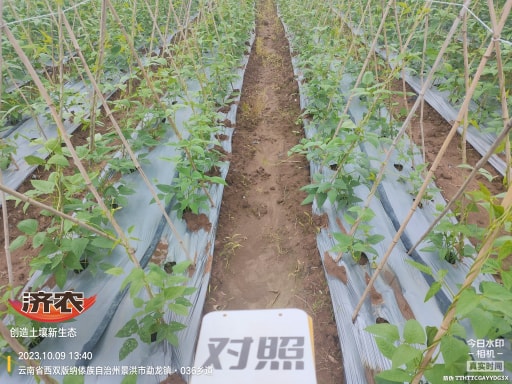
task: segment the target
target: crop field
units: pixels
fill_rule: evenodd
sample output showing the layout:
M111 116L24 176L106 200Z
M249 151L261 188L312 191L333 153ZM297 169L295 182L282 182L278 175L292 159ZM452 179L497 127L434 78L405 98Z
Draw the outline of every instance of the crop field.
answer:
M215 311L299 308L311 316L317 384L512 382L512 151L510 143L512 124L512 0L463 1L229 0L0 0L1 19L0 76L0 383L193 383L196 376L222 374L219 362L210 367L193 367L202 315ZM270 370L258 369L249 382L265 382ZM240 351L229 349L227 355L242 356L245 347ZM259 350L258 359L271 359Z

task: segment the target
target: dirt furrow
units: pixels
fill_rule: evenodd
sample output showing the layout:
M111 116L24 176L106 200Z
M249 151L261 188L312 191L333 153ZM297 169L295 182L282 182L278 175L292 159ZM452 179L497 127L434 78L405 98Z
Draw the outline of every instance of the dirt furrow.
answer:
M273 0L260 0L257 6L256 38L246 71L233 142L232 158L220 214L212 273L205 311L243 309L286 308L294 307L303 309L313 317L314 323L316 363L318 384L342 383L344 379L339 342L329 293L316 243L316 234L323 221L311 215L311 207L300 205L306 195L299 188L309 183L309 168L306 159L287 156L288 150L298 143L303 134L301 126L296 124L300 113L297 84L293 76L288 45Z

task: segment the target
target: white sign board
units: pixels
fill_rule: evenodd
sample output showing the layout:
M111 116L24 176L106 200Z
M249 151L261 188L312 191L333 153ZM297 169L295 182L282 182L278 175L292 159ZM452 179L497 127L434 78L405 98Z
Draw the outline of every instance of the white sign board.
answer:
M313 347L313 334L311 318L303 311L298 309L269 309L259 310L221 311L208 313L203 319L195 357L194 370L190 378L190 384L288 384L316 384L316 380Z

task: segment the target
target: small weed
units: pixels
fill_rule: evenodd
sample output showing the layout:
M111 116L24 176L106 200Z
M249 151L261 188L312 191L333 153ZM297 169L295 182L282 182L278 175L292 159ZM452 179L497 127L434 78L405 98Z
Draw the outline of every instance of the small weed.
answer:
M318 293L316 300L313 302L311 306L314 314L318 313L326 307L333 307L330 305L329 298L330 296L319 290Z
M235 235L224 237L224 245L220 253L220 257L224 259L226 268L228 269L231 257L235 255L235 251L239 248L243 247L241 241L247 240L247 237L240 234L233 234Z
M297 262L294 271L289 274L289 276L293 276L295 280L296 280L305 276L306 274L305 266L305 262L301 261L302 260L297 260Z
M275 230L271 228L268 233L263 237L267 238L267 243L275 247L278 254L278 256L285 254L285 250L282 246L282 231L278 229Z

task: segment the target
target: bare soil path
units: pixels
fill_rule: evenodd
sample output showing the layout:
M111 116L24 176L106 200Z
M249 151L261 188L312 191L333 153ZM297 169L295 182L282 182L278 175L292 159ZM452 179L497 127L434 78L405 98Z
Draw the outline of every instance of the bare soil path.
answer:
M311 207L300 205L306 195L299 188L309 183L309 166L304 158L289 158L286 153L302 138L302 127L296 124L300 111L297 85L293 75L288 43L272 0L260 0L258 4L256 38L246 72L233 140L232 159L220 214L212 273L205 311L243 309L288 308L292 307L304 309L313 319L318 384L343 383L344 379L340 348L330 296L316 244L316 233L322 224L321 218L311 216Z

